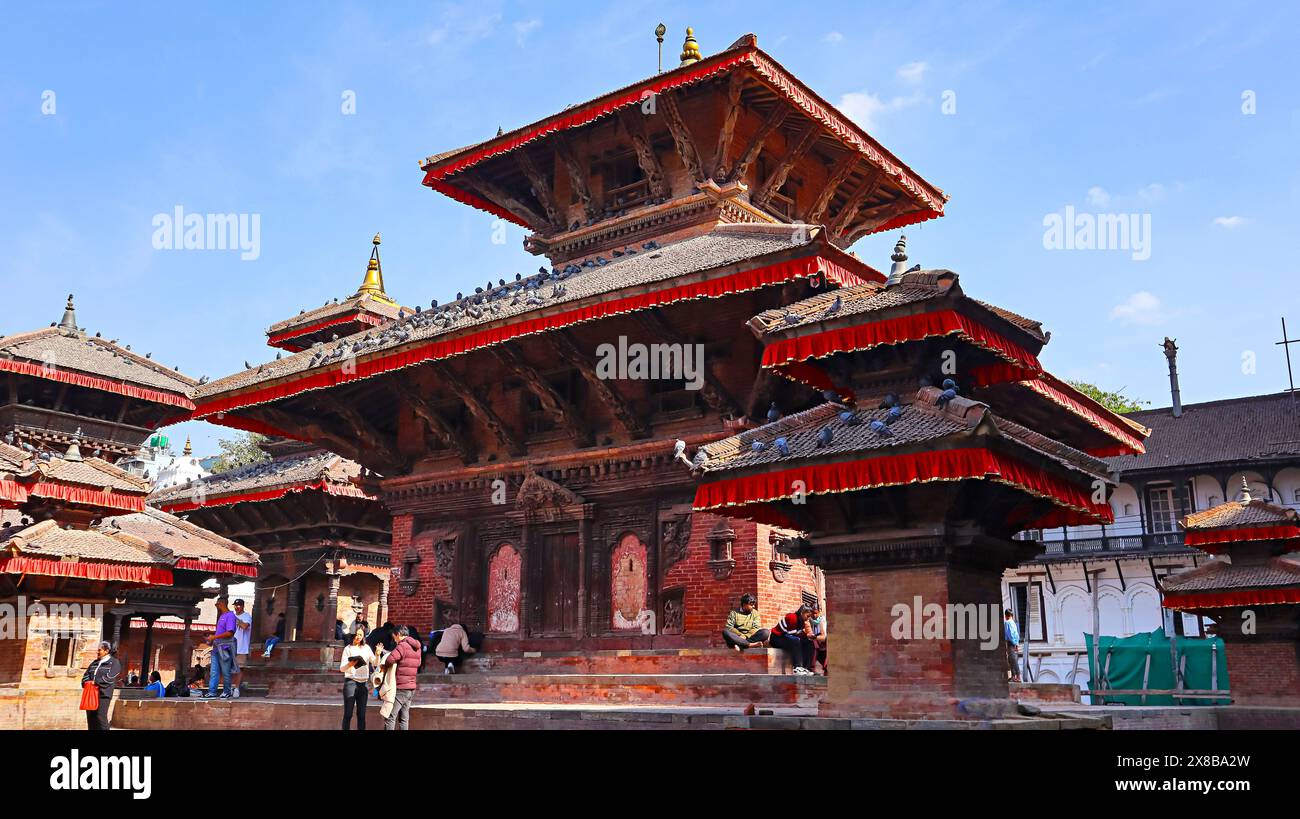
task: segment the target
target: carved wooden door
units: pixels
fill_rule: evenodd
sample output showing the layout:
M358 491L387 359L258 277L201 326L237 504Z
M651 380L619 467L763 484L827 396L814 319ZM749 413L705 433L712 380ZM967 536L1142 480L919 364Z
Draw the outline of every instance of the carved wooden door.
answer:
M547 634L573 634L577 630L578 582L578 539L576 533L545 534L542 538L542 585L536 592L542 608L542 633Z

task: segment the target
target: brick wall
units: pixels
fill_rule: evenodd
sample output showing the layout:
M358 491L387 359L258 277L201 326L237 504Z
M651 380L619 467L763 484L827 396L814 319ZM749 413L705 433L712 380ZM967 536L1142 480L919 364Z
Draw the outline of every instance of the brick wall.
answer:
M1229 682L1234 703L1242 705L1281 705L1300 706L1300 647L1294 639L1267 639L1262 637L1254 639L1239 638L1225 644L1226 658L1229 671Z

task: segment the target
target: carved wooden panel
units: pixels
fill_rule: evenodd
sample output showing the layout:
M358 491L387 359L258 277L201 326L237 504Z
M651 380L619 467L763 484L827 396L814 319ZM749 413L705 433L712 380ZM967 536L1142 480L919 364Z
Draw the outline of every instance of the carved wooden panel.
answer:
M623 631L640 631L653 630L653 623L648 621L654 614L647 609L648 598L647 547L636 534L629 532L619 542L612 552L610 560L610 591L612 615L610 625L613 629Z
M659 633L667 635L684 633L684 605L685 587L676 587L675 588L664 591L661 597Z
M510 635L520 630L521 556L511 544L502 544L492 556L488 564L487 632Z

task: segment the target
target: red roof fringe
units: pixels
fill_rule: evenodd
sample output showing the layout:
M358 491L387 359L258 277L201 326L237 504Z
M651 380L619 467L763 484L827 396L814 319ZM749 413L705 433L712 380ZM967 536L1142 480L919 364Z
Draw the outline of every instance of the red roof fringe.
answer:
M870 322L777 341L764 349L762 367L771 368L794 362L827 357L835 354L869 349L877 346L922 340L929 337L957 335L1019 367L1035 371L1043 369L1034 355L998 333L953 310L944 310Z
M249 577L257 577L259 568L255 565L234 563L226 561L210 560L195 558L180 558L174 568L193 570L218 574L232 574Z
M28 492L31 496L55 498L86 506L91 506L133 512L142 512L145 508L145 495L131 495L108 489L92 489L55 482L37 481Z
M908 484L969 479L986 479L1012 486L1035 496L1049 500L1070 513L1071 524L1113 523L1113 515L1108 505L1094 503L1078 488L1057 477L1029 467L1010 457L983 448L974 447L949 450L882 456L849 462L826 464L807 464L773 472L728 478L698 486L693 507L696 511L711 511L742 506L741 515L750 516L749 505L793 498L795 481L800 481L806 495L837 493Z
M359 310L353 314L340 316L299 327L292 328L273 334L268 334L268 344L276 344L294 338L312 333L330 326L357 321L377 326L388 321Z
M1220 548L1209 548L1217 545L1265 540L1280 540L1300 538L1300 524L1280 524L1272 526L1211 530L1188 529L1185 533L1185 545L1198 548L1211 553L1217 553Z
M172 569L146 565L129 565L80 561L64 561L22 556L0 557L0 572L11 574L27 574L123 582L145 585L171 585L173 581Z
M500 325L452 338L435 337L410 348L356 363L352 366L309 373L291 382L270 385L242 394L220 396L201 402L190 419L208 418L214 414L271 402L305 392L369 378L403 368L452 357L528 335L550 331L608 317L699 298L716 298L798 279L821 275L843 286L861 285L865 281L848 268L821 256L806 256L699 282L672 286L653 292L613 299L552 315ZM228 418L209 418L215 423L233 426Z
M375 500L375 498L354 485L348 484L336 484L323 479L313 483L282 487L260 491L205 498L203 502L187 501L161 505L164 511L173 513L208 507L230 505L243 502L261 502L279 499L289 494L310 490L321 491L331 495Z
M1300 588L1283 588L1281 589L1258 589L1227 592L1193 592L1178 594L1166 594L1162 602L1164 608L1183 610L1191 609L1235 607L1244 606L1294 604L1300 603Z
M52 380L57 382L96 389L160 404L175 406L190 410L194 410L194 404L184 396L111 380L105 378L37 364L31 362L0 358L0 371L9 372Z

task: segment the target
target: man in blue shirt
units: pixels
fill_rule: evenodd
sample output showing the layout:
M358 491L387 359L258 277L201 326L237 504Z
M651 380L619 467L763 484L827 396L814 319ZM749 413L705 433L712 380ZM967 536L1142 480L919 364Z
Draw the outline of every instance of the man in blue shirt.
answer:
M1008 666L1011 676L1011 682L1021 682L1019 656L1021 651L1019 630L1011 609L1004 609L1004 636Z

